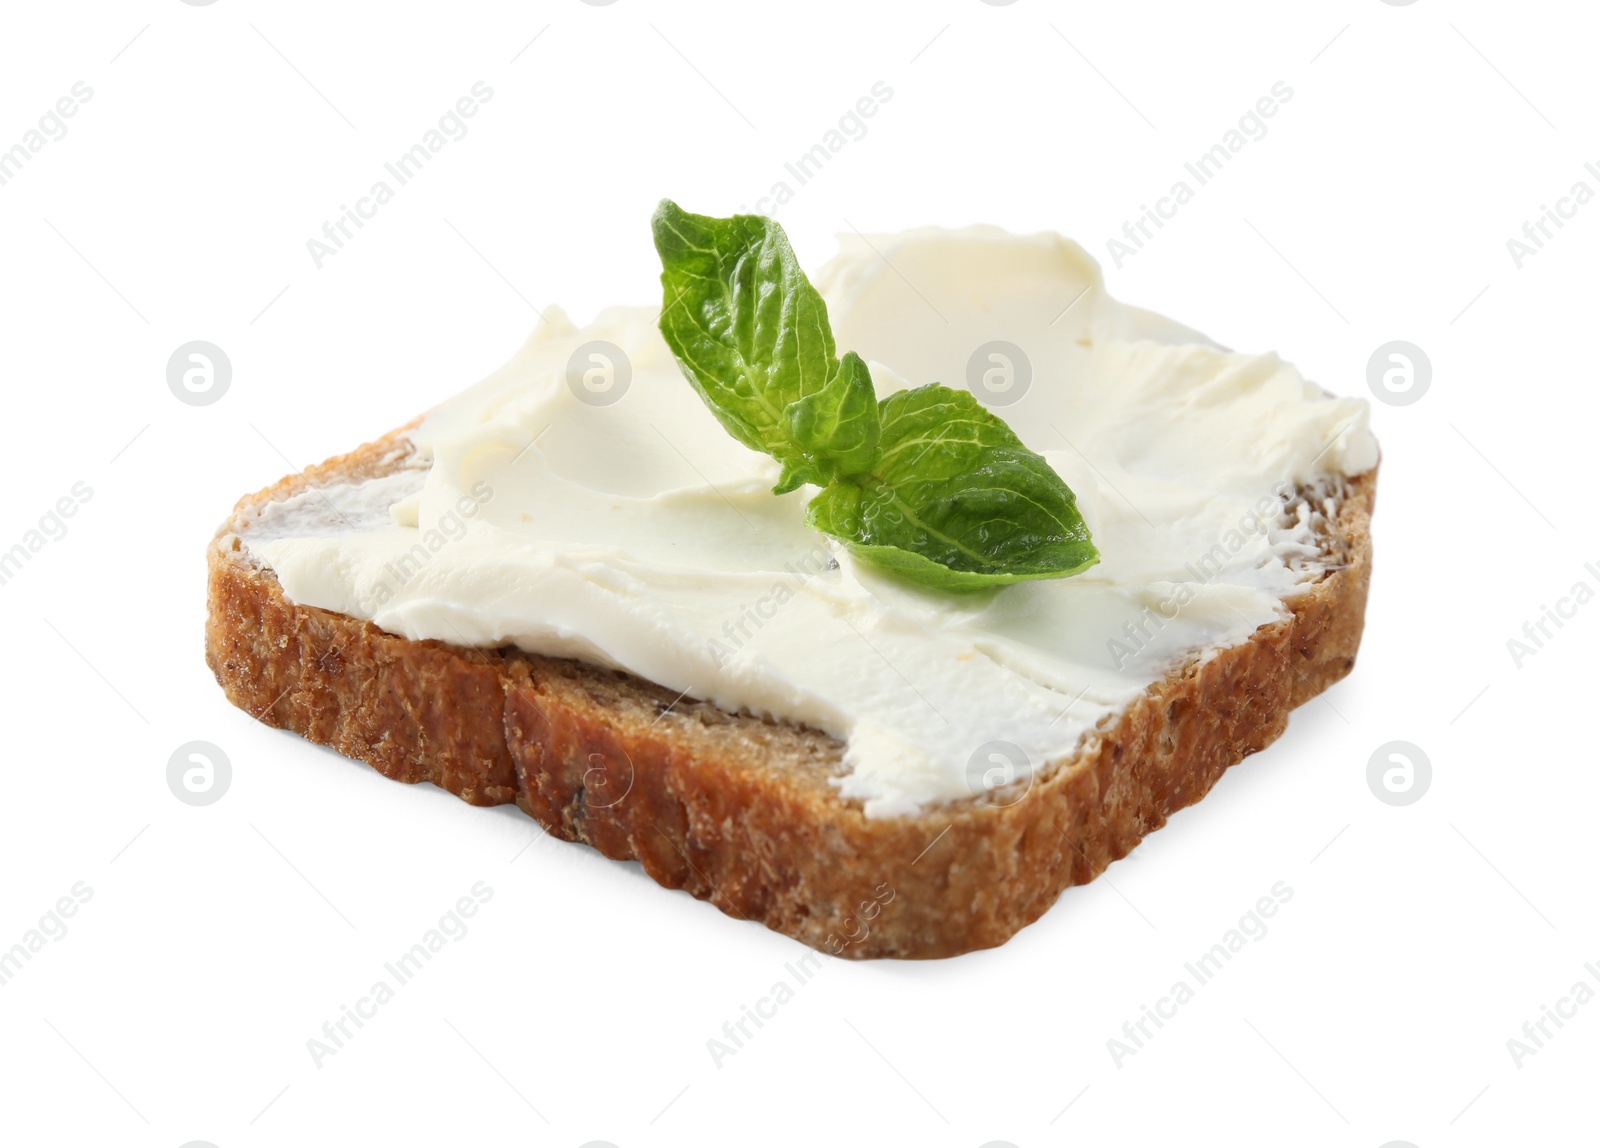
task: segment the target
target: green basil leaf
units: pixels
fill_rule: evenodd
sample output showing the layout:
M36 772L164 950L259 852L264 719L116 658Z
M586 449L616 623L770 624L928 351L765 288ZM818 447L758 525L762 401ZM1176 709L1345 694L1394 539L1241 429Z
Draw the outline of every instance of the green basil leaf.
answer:
M948 590L968 590L1078 573L1099 559L1071 491L1041 456L1026 448L1005 423L966 392L933 384L877 401L866 364L853 352L838 361L824 301L802 272L781 227L767 218L745 215L722 219L693 215L663 199L651 223L663 266L661 332L690 383L734 439L783 463L775 495L809 484L824 488L806 507L809 525L842 541L855 555L923 585Z
M893 395L881 403L881 455L868 472L834 484L808 505L807 520L814 528L841 539L858 556L924 585L951 590L976 589L1034 579L1064 577L1092 566L1099 558L1071 491L1041 456L1025 447L1005 423L964 391L933 384Z
M806 459L785 461L778 483L772 489L772 494L779 495L788 493L806 484L825 486L829 480L817 465Z
M817 461L819 469L830 478L847 476L870 470L880 454L881 423L877 397L865 362L852 351L844 355L838 372L823 389L789 404L784 413L784 424L791 441L804 453Z
M659 328L686 376L728 432L741 443L790 464L802 464L803 452L793 443L784 424L784 411L791 403L822 390L838 371L833 337L822 298L805 277L780 225L764 217L748 215L719 219L687 213L669 200L662 200L651 223L662 265L663 302Z

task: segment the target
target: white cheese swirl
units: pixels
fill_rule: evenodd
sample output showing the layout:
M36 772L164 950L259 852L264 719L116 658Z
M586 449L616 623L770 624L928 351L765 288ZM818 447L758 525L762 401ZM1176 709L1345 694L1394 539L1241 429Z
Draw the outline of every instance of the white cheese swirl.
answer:
M1318 571L1308 511L1280 517L1286 491L1371 469L1378 459L1363 400L1331 398L1274 355L1235 354L1172 322L1111 300L1091 257L1058 235L1015 236L987 228L850 239L818 278L840 347L867 358L880 394L930 382L967 386L973 352L996 340L1023 350L978 355L973 384L1030 448L1041 453L1073 489L1103 559L1082 575L966 595L923 590L864 566L802 521L811 488L773 497L779 464L734 442L690 388L657 331L655 307L610 309L581 331L553 307L520 352L498 372L432 411L412 433L419 464L383 480L323 488L269 508L242 536L293 601L366 619L399 636L579 658L619 668L726 708L814 725L845 741L848 773L838 784L876 817L985 793L996 764L1023 774L1069 755L1089 729L1125 707L1178 662L1245 641ZM596 340L622 349L631 378L600 373L569 386L569 359Z

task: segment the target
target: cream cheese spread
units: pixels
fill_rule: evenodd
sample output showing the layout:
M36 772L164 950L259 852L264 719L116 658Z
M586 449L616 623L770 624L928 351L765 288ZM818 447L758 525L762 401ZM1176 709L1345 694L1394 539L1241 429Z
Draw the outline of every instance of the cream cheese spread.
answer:
M431 412L413 429L414 465L383 479L320 488L267 508L240 536L293 602L354 615L404 637L568 656L619 668L726 708L814 725L845 741L847 773L837 784L872 817L903 814L1019 780L1070 754L1089 730L1127 706L1177 664L1247 640L1318 573L1313 506L1292 491L1364 472L1378 462L1364 401L1331 397L1276 356L1234 353L1179 325L1108 297L1096 262L1070 240L979 228L845 239L841 252L818 276L839 346L867 358L880 395L931 382L970 387L1070 484L1103 558L1084 574L964 595L921 589L864 565L802 522L811 487L774 497L779 464L734 442L688 385L657 330L655 307L609 309L581 330L554 308L506 366Z

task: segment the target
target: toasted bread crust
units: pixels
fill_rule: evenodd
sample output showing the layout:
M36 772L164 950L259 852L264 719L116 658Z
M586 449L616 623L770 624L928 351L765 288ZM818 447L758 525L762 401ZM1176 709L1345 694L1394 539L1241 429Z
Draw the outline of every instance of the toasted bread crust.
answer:
M410 442L399 431L242 500L208 549L207 661L230 701L267 724L289 729L404 782L429 781L477 805L515 803L557 838L588 843L614 859L637 859L652 878L840 957L936 958L998 945L1044 913L1066 887L1091 880L1175 812L1205 796L1226 768L1272 743L1286 728L1289 711L1350 672L1359 645L1371 567L1370 524L1377 471L1347 481L1322 529L1327 574L1289 602L1291 617L1259 628L1250 640L1175 671L1085 740L1074 755L1041 771L1023 799L1002 808L972 799L912 816L870 819L829 782L844 773L842 743L817 730L722 711L631 675L572 661L399 638L358 619L289 603L273 573L254 561L237 536L261 508L312 486L382 475L406 463Z

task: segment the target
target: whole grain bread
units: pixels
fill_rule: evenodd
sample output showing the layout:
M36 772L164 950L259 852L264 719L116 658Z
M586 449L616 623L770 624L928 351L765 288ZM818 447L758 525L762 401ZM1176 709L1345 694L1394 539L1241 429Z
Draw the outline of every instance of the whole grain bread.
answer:
M1088 735L1076 752L1038 772L1022 799L1002 805L975 798L900 817L870 818L829 781L844 774L843 743L819 730L721 710L629 674L569 660L400 638L359 619L293 604L248 547L248 526L267 505L314 487L382 476L408 464L412 449L403 429L241 500L208 549L207 661L230 701L266 724L294 731L405 783L428 781L476 805L516 804L555 837L587 843L612 859L636 859L653 879L832 954L852 958L938 958L998 945L1045 912L1067 886L1089 882L1175 812L1203 798L1227 767L1266 747L1284 731L1290 711L1350 672L1361 637L1371 564L1370 525L1377 471L1299 495L1313 510L1325 572L1290 603L1290 616L1259 628L1248 641L1175 669L1129 708Z

